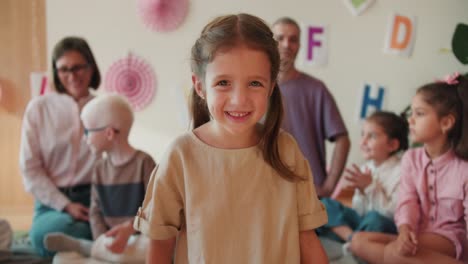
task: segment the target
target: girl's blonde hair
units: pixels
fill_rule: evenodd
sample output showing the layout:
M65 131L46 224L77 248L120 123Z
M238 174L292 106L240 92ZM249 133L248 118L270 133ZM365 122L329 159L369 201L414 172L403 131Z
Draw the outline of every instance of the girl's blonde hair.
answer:
M217 52L221 49L228 49L238 45L245 45L250 48L262 51L266 53L271 63L271 80L275 82L269 101L269 105L261 135L259 146L262 152L264 160L269 164L284 178L288 180L297 180L302 178L297 175L284 164L280 157L278 146L278 138L283 116L283 106L279 89L276 81L279 70L280 60L277 44L270 29L263 20L248 14L219 16L205 26L192 48L191 53L191 69L194 74L200 78L204 79L207 64L212 62ZM192 128L194 129L210 121L210 114L205 100L200 97L193 88L191 92L191 102Z
M128 137L129 134L134 121L134 116L133 111L127 100L123 97L117 94L104 94L98 96L85 105L82 110L80 115L82 120L94 121L97 126L109 126L119 131L123 136Z

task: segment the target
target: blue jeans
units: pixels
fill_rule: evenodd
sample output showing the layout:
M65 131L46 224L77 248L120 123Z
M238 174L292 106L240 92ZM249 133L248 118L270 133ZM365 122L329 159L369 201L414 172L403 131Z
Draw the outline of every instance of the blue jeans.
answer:
M392 219L389 218L382 215L376 211L370 211L361 217L354 209L345 206L335 200L328 198L322 198L322 202L326 208L328 216L328 223L320 228L316 229L318 235L342 242L344 241L334 233L331 228L339 226L349 226L354 232L360 231L377 232L397 234L397 229Z
M56 253L45 250L43 241L45 236L49 233L54 232L62 232L73 237L92 240L92 235L89 222L75 220L71 215L63 211L58 211L41 203L36 199L34 209L34 216L31 230L30 231L30 236L32 244L38 254L45 257L52 256ZM77 202L89 207L90 201L90 188L81 188L79 192L62 192L73 202Z

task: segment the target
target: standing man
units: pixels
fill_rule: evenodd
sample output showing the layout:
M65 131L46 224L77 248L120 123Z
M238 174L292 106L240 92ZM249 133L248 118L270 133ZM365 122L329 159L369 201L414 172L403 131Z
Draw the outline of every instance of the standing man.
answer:
M320 197L330 197L343 171L350 148L350 142L346 128L334 99L323 82L311 76L301 72L295 68L295 61L300 45L300 28L295 20L285 17L277 20L273 25L273 32L277 41L281 59L280 72L278 76L278 81L285 106L285 119L282 127L295 137L303 153L308 160L312 171L317 192ZM325 139L335 143L330 168L327 174L326 163Z

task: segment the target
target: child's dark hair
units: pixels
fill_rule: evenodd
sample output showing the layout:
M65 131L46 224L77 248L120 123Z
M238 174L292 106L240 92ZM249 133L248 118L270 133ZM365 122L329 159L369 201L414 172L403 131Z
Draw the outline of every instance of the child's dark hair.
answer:
M407 120L403 117L396 114L392 112L382 111L377 111L372 114L366 118L367 121L374 122L383 128L385 133L390 139L394 139L398 140L399 144L399 148L390 154L394 154L402 150L407 150L409 145L408 140L408 136L409 128Z
M71 51L75 51L81 54L89 65L93 71L89 86L93 89L98 89L101 81L100 71L99 70L93 54L88 44L85 39L78 37L65 37L56 44L53 50L52 55L52 61L53 79L54 85L58 93L65 93L67 92L65 88L61 82L59 78L57 69L56 64L57 60L61 58L65 53Z
M434 107L439 117L442 117L451 114L455 117L455 123L452 129L448 133L448 138L453 148L456 155L463 160L468 160L468 81L466 77L460 75L455 80L456 84L449 84L446 82L436 82L424 85L417 90L417 94L421 94L424 101Z
M268 57L271 64L271 80L275 82L279 71L280 59L277 44L270 29L263 20L254 16L247 14L219 16L205 26L192 48L191 53L191 68L193 73L204 81L206 65L212 61L220 49L228 49L240 44L256 50L263 51ZM297 175L284 164L280 157L277 140L283 116L283 106L278 85L276 83L269 99L269 105L262 132L259 146L262 152L264 160L269 164L284 178L290 180L296 180L303 178ZM210 121L210 114L205 100L200 97L196 92L194 88L192 88L190 101L191 105L192 125L194 129Z

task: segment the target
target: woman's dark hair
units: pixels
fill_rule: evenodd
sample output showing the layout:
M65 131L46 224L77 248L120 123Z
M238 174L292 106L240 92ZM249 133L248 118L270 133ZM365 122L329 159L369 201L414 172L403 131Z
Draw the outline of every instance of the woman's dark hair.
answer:
M83 38L77 37L65 37L55 45L52 55L52 61L53 79L54 85L58 93L67 93L66 89L60 81L56 65L57 60L61 58L65 53L71 51L75 51L81 54L85 59L91 68L92 70L92 75L89 86L90 87L95 90L99 87L101 80L101 75L93 54L87 42Z
M392 112L382 111L377 111L372 114L366 118L367 121L374 122L383 128L384 132L390 139L394 139L398 140L399 144L399 148L390 154L394 154L402 150L407 150L409 145L408 140L408 136L409 128L408 123L405 118L396 114Z
M417 90L417 94L421 94L424 101L434 107L439 117L443 117L452 114L455 118L455 123L452 129L448 133L448 138L453 148L456 155L463 160L468 160L468 79L461 75L456 78L456 84L449 84L446 82L436 82L427 84L421 87Z
M191 68L193 73L200 78L204 79L207 64L212 62L217 52L221 49L228 49L238 45L245 45L250 48L262 51L267 55L271 64L271 80L276 82L277 76L279 71L280 59L277 44L270 29L263 20L248 14L240 14L236 15L228 15L218 17L205 26L192 48L191 53ZM286 166L281 159L278 148L278 137L283 116L283 106L281 96L278 85L276 83L269 99L269 105L264 124L259 145L264 159L273 168L284 178L288 180L294 180L303 179L304 176L297 175ZM205 100L198 95L193 87L191 93L191 103L192 127L194 129L210 121L210 114Z

